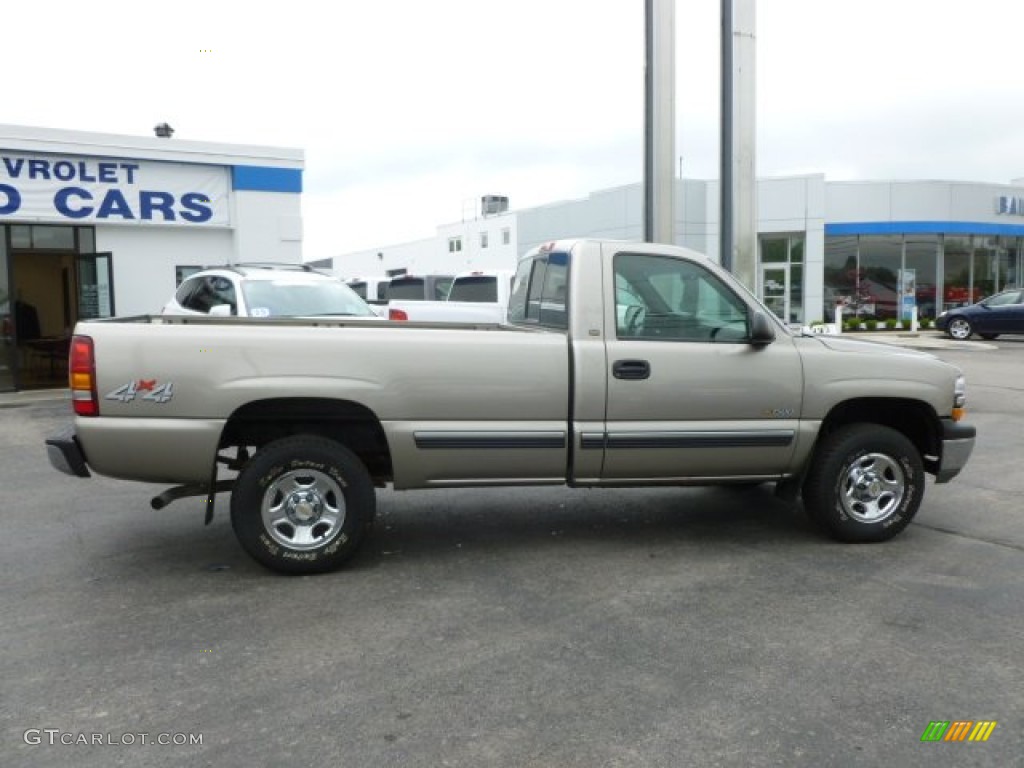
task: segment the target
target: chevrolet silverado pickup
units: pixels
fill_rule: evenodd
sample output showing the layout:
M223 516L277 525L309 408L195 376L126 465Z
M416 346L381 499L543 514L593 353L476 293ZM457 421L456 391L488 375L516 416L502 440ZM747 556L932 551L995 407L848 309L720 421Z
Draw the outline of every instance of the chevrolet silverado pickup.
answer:
M69 362L74 421L46 442L53 466L76 477L103 476L174 485L151 502L157 508L184 496L206 496L208 520L216 493L230 490L230 519L242 547L263 565L280 572L305 573L333 570L355 553L375 515L375 488L391 484L394 489L524 485L617 486L775 483L778 495L794 501L799 493L810 517L835 538L850 542L881 542L904 530L922 504L926 472L942 484L961 472L974 446L975 428L963 422L966 392L961 370L928 354L881 344L792 333L727 272L696 252L672 246L591 240L557 241L532 250L519 261L505 324L375 323L351 319L140 317L80 322L74 331Z

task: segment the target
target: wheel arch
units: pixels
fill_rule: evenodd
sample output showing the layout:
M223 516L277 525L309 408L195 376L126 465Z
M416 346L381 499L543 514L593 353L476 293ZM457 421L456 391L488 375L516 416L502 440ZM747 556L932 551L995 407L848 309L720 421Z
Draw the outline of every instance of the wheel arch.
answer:
M243 404L230 415L221 434L220 449L247 446L261 447L273 441L294 435L305 434L316 435L336 441L349 449L364 463L375 482L382 483L392 478L392 458L387 438L378 416L365 405L349 400L306 397L287 397L263 399Z
M817 439L817 444L825 436L846 425L858 423L873 423L892 428L904 435L912 442L922 458L926 472L934 473L938 468L938 462L941 455L942 427L941 422L933 408L925 402L908 398L887 398L867 397L852 399L839 403L830 410L823 421Z

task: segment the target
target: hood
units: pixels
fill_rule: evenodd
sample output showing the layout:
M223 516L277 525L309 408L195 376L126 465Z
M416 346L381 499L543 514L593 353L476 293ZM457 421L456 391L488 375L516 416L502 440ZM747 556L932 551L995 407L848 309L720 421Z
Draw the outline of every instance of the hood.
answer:
M882 342L848 339L833 336L815 335L814 339L829 349L837 352L900 355L922 357L935 359L936 355L916 349L911 349Z

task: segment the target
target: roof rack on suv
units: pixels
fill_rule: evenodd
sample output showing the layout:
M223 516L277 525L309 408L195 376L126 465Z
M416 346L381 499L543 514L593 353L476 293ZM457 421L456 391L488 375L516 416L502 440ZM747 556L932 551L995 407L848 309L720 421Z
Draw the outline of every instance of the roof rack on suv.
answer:
M299 271L310 273L323 274L327 274L305 263L279 262L241 262L237 263L215 266L209 266L205 269L224 269L233 271L244 275L244 270L249 269L284 270Z

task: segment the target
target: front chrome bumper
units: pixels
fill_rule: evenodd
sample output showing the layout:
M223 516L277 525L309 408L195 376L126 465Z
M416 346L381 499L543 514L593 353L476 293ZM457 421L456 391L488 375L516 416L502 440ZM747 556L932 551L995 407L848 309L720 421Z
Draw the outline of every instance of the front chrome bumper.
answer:
M945 419L943 421L942 451L938 469L935 474L936 483L945 483L956 477L966 464L974 448L976 433L976 427Z

